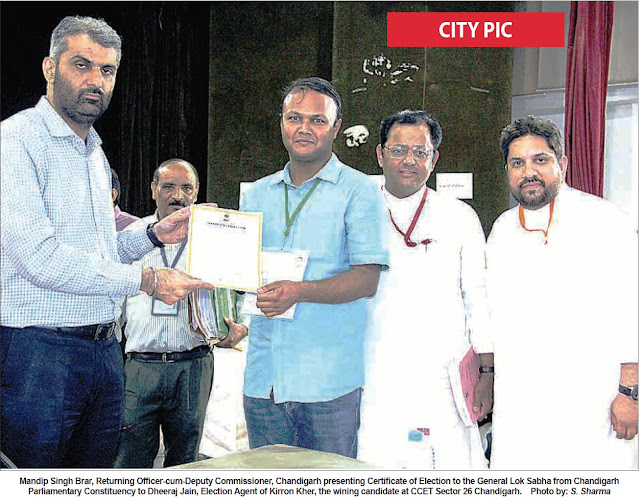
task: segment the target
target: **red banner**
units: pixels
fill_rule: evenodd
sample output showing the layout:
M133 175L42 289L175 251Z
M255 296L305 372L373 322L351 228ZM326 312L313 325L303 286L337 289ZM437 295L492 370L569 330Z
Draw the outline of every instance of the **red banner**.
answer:
M502 12L488 13L463 13L457 12L441 13L388 12L387 17L387 47L563 47L565 43L564 28L564 12L545 13L506 13Z

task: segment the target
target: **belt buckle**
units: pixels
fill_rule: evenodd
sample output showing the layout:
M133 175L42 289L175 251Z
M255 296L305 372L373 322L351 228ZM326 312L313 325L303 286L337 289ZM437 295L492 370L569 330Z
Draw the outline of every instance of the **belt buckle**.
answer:
M163 362L167 362L167 354L168 353L164 352L162 354L162 360Z
M109 326L104 332L104 335L101 339L100 335L102 331L103 325L97 325L95 331L93 340L95 341L104 340L108 339L113 331L115 327L115 322L112 322Z

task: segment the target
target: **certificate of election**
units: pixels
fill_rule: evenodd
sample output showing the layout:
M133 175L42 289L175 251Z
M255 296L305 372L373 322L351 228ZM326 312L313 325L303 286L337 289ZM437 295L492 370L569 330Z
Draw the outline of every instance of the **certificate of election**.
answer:
M261 244L262 214L242 212L205 206L197 205L191 208L187 249L187 272L191 275L222 288L256 292L261 283Z

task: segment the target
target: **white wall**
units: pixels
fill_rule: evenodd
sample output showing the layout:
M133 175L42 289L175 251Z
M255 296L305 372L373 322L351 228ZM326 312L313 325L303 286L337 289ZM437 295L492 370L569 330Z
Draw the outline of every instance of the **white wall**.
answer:
M638 3L634 1L615 1L614 6L614 20L607 106L607 126L605 144L605 162L604 197L612 201L630 215L638 229ZM566 48L514 48L512 119L529 114L546 117L554 121L563 131L564 127L564 99ZM565 31L568 27L570 3L564 1L550 2L518 2L518 11L547 12L565 12ZM511 205L515 206L515 200L511 197Z
M513 70L513 95L528 95L545 90L565 88L566 47L554 48L515 48ZM614 1L614 20L609 83L614 84L638 83L638 1ZM565 40L566 42L569 21L570 1L530 1L517 3L516 10L527 12L565 12Z

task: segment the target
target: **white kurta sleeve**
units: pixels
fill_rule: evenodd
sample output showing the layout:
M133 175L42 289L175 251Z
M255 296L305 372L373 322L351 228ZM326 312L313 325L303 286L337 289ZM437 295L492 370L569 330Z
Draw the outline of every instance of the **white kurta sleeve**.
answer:
M465 308L468 328L470 332L470 341L478 353L492 352L492 343L490 337L486 285L486 262L485 253L486 245L484 233L478 217L474 211L470 209L466 215L466 222L461 252L461 290Z

